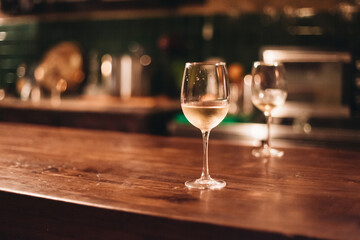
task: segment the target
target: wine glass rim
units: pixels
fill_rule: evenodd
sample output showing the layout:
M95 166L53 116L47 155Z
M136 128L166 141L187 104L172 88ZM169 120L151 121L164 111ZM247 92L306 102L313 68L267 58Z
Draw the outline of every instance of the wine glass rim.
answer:
M271 62L259 61L255 61L253 64L253 66L263 65L264 66L282 66L283 64L282 62L276 61Z
M186 62L185 66L186 64L186 66L191 65L211 65L220 66L220 65L224 66L227 64L224 62Z

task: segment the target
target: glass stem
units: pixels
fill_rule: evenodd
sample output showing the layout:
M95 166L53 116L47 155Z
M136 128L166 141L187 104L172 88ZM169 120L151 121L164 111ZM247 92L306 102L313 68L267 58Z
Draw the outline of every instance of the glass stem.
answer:
M268 113L264 115L267 117L267 138L265 142L264 147L270 149L270 129L272 118L271 114L270 112L266 112Z
M208 144L210 131L203 131L202 129L203 145L203 167L201 177L201 179L205 180L209 180L210 178L209 170L208 159Z

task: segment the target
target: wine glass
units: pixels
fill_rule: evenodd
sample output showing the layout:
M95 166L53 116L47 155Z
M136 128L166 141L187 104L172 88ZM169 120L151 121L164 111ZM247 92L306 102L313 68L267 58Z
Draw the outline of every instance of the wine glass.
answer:
M201 177L198 179L185 182L185 184L188 188L203 189L220 189L226 186L226 182L221 180L216 180L211 178L209 173L208 158L208 142L211 129L217 126L225 117L229 108L229 84L228 75L225 63L221 62L217 63L197 62L193 62L185 64L181 93L181 106L184 114L190 123L201 130L203 139L203 167Z
M251 153L256 157L282 157L285 152L271 148L270 143L270 126L272 118L271 114L275 108L284 104L287 96L285 73L284 67L282 63L267 63L258 61L254 62L252 70L252 83L251 87L252 93L251 98L253 103L258 109L262 111L267 119L267 127L268 131L267 138L259 149L254 149Z

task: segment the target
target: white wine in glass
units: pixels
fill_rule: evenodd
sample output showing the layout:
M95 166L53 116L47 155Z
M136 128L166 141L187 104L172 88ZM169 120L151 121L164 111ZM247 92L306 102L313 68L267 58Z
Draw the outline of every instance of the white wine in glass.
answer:
M263 112L267 120L268 135L261 148L252 150L252 154L256 157L282 157L285 152L271 148L270 143L270 128L272 117L272 111L276 108L284 104L287 97L286 83L285 76L285 71L282 63L274 63L254 62L252 70L252 83L251 87L252 91L252 96L251 98L253 103L259 110Z
M211 178L209 173L208 156L208 143L210 131L220 123L225 117L229 108L229 87L227 70L225 63L205 63L195 62L193 63L186 63L183 77L181 93L181 106L184 114L190 123L201 130L203 138L203 167L201 177L198 179L185 182L185 184L188 188L203 189L220 189L226 186L226 182L222 180L216 180Z

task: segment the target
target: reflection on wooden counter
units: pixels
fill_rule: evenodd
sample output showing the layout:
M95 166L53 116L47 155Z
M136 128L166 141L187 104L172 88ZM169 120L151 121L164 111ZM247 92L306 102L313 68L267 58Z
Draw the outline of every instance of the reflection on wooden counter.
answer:
M324 128L314 127L307 131L306 126L272 124L272 143L276 146L290 146L299 145L316 147L322 147L360 151L360 129L349 128L349 129L338 127L339 128L322 127ZM217 139L237 140L245 144L254 145L260 145L263 140L267 137L267 127L265 124L253 123L239 123L232 122L228 123L224 123L212 130L211 134L212 138ZM168 126L169 134L174 136L191 137L198 137L200 134L198 130L187 124L172 121ZM354 125L356 120L343 121L343 124L350 126Z
M0 239L320 239L359 239L360 233L360 156L360 152L302 147L281 147L286 152L282 160L257 160L250 156L251 148L234 142L215 140L210 140L210 162L214 177L220 177L228 183L227 187L218 191L195 191L184 188L184 181L197 176L201 168L201 138L179 138L104 131L85 130L0 123Z
M109 130L116 130L128 132L136 132L158 134L166 134L166 124L180 108L179 102L171 100L165 97L150 97L134 98L124 101L119 98L108 96L100 96L98 97L82 97L74 99L63 99L59 105L53 106L50 100L44 99L35 104L30 102L24 102L14 98L6 98L0 102L0 121L29 123L49 125Z

